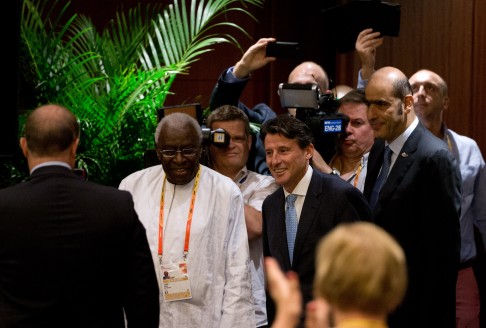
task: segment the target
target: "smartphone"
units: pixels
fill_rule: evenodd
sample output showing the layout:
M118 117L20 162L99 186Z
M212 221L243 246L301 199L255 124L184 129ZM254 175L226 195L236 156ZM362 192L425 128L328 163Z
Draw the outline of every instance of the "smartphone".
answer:
M277 41L277 42L268 43L266 47L266 56L269 57L295 57L298 55L299 51L299 44L296 42L281 42Z

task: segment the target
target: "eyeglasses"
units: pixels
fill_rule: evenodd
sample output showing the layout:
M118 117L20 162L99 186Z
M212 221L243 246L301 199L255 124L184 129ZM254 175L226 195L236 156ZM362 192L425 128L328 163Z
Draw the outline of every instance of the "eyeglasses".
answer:
M184 157L192 157L196 155L197 153L197 149L195 148L184 148L186 149L168 150L158 150L158 151L163 157L168 158L174 158L179 151Z

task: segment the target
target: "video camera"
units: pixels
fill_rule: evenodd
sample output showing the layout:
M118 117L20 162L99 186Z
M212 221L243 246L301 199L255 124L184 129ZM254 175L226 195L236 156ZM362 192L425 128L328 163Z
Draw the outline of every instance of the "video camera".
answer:
M203 136L203 146L208 146L213 145L219 148L223 148L228 146L230 142L230 137L229 135L224 129L220 128L213 130L210 129L206 127L202 127L201 129Z
M317 84L297 84L281 83L279 86L279 93L281 106L285 108L296 108L296 117L305 123L310 129L314 139L315 146L326 161L329 161L335 151L336 139L340 133L345 132L349 119L346 115L337 112L340 103L335 99L333 94L325 94L321 93Z

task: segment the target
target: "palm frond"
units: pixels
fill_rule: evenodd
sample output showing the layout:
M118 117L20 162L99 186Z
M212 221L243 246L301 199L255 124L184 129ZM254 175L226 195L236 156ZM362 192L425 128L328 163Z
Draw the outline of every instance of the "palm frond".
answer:
M243 32L249 36L243 29L233 23L227 22L214 22L221 14L236 11L240 14L246 15L252 19L256 19L250 12L243 8L230 7L236 3L250 4L259 6L263 5L263 0L251 0L247 1L233 0L213 0L203 1L191 0L189 11L186 7L186 1L174 0L174 3L168 6L163 13L158 15L157 19L153 22L153 33L148 36L149 45L148 49L141 49L140 60L145 69L183 63L182 68L186 68L202 54L213 50L210 46L226 42L238 46L236 39L226 34L206 34L217 26L227 26Z
M139 4L128 11L118 10L114 19L99 33L89 17L75 14L70 17L65 17L69 2L61 6L61 0L23 0L21 30L21 62L25 79L35 87L34 93L37 103L55 102L63 104L72 110L81 121L81 143L78 149L77 165L87 171L89 179L99 182L116 186L122 178L133 170L142 168L144 151L154 145L153 135L156 125L157 109L163 106L172 85L179 74L186 74L191 64L218 43L230 43L239 47L236 38L229 33L212 33L215 27L225 26L249 36L244 29L220 16L233 12L254 18L247 9L248 5L261 6L265 0L175 0L163 9L161 5L143 7Z

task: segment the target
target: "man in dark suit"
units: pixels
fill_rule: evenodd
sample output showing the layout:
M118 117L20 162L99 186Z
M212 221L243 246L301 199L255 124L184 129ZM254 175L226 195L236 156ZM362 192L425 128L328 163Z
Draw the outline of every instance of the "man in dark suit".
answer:
M456 162L444 143L429 132L419 121L414 111L414 102L411 87L405 75L398 69L391 67L385 67L374 72L365 88L366 98L369 104L368 117L377 139L370 153L364 192L372 207L374 221L395 237L403 248L407 259L409 285L405 299L401 306L389 316L389 327L455 327L455 292L460 245L460 233L459 222L461 191L461 176ZM391 164L388 169L388 175L380 191L375 188L384 159L385 145L391 152ZM376 204L373 208L373 193L377 195Z
M78 327L87 328L136 327L159 327L159 291L155 271L144 228L135 212L131 195L127 192L85 181L73 172L76 151L79 141L79 124L75 116L64 107L52 104L39 107L30 114L25 125L25 136L20 139L21 148L27 159L31 175L28 180L15 186L0 190L0 327Z
M264 123L261 130L261 137L264 142L266 155L266 161L272 175L281 187L266 198L262 206L263 226L263 244L264 256L270 256L276 259L284 271L292 270L298 274L303 298L303 306L313 298L312 291L315 269L315 254L316 246L320 238L341 222L348 222L362 220L371 220L371 215L369 207L365 198L359 190L337 176L321 173L312 169L309 163L314 153L311 131L307 125L291 115L281 115ZM288 215L291 211L286 203L288 198L296 194L295 206L296 216L298 223L294 242L292 242L292 236L288 236ZM273 321L275 313L274 304L267 292L267 308L269 324Z

